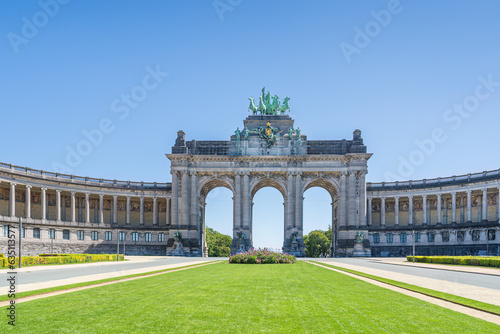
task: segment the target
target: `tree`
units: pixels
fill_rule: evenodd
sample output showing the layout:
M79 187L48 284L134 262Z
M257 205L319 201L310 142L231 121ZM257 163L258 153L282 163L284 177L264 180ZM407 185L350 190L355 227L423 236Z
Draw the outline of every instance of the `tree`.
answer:
M306 247L306 257L317 257L321 254L327 253L329 246L329 240L325 235L325 231L316 230L311 232L306 236L304 238L304 243Z
M328 225L328 227L327 231L324 231L326 237L327 237L329 244L330 246L332 242L332 226L330 225Z
M226 257L230 256L230 247L232 243L232 239L230 236L222 234L218 232L211 228L206 228L206 239L208 250L208 257Z

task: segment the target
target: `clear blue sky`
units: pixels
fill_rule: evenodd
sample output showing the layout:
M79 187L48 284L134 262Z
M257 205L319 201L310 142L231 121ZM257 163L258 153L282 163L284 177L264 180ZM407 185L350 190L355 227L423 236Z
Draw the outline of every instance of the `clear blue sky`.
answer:
M290 96L291 115L308 139L350 139L355 128L361 129L369 152L375 153L369 162L368 181L430 178L499 168L498 131L500 103L499 1L400 1L398 5L391 1L218 1L193 1L69 1L56 7L51 0L35 1L3 1L0 10L1 97L2 131L1 161L44 170L57 170L64 164L72 174L115 179L167 182L171 180L167 157L179 129L184 129L188 140L227 140L247 115L248 96L258 97L262 86L283 97ZM282 243L283 200L277 189L265 188L256 194L254 210L254 245L280 247ZM323 189L310 189L305 194L305 230L326 229L330 221L330 199ZM231 229L231 194L224 189L215 189L208 198L207 225L229 234ZM75 150L89 132L100 127L107 131L86 152L86 156L67 163L68 150ZM149 90L144 90L143 78L151 71L159 71L158 82L146 81ZM123 98L133 92L140 101L126 105ZM421 149L415 141L428 144Z

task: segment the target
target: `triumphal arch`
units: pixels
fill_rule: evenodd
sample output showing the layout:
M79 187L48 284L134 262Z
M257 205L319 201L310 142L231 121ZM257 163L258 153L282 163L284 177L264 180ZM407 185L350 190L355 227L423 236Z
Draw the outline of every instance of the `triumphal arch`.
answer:
M354 130L352 140L309 140L300 130L289 115L288 97L281 103L278 96L273 96L263 88L257 107L251 97L249 109L252 114L244 120L242 129L237 128L228 141L210 141L186 140L184 131L179 131L171 153L167 155L171 162L172 185L171 216L171 235L175 237L167 246L167 255L206 254L205 229L205 201L209 192L216 187L225 187L233 193L233 242L231 248L232 253L247 250L253 246L252 228L253 224L252 212L253 198L257 191L264 187L273 187L280 191L284 200L284 215L283 230L284 236L283 251L304 256L305 250L303 239L303 192L312 187L320 187L328 191L332 200L333 247L338 246L337 253L342 251L349 255L368 256L369 246L366 219L366 185L367 161L371 155L367 151L359 130Z

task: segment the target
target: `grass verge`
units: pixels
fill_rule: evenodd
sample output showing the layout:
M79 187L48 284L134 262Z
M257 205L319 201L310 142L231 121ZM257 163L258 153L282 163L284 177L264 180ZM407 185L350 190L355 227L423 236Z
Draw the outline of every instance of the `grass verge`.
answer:
M16 300L20 299L20 298L48 293L56 291L60 291L78 287L89 286L108 282L117 281L123 279L144 276L152 274L168 272L169 271L197 266L209 263L217 262L219 261L209 261L203 263L190 265L160 270L142 273L128 275L117 277L110 278L99 280L84 282L71 284L48 288L41 289L24 292L16 293ZM0 295L0 301L4 301L9 300L8 295Z
M291 265L238 265L225 262L98 287L26 302L16 305L17 323L13 330L3 320L0 324L0 332L15 330L24 333L249 333L430 333L499 333L500 326L371 284L352 277L307 263L301 262Z
M315 261L309 261L315 263L353 274L372 279L408 290L420 293L429 296L437 298L461 305L473 308L479 310L498 315L500 316L500 306L495 305L482 302L459 296L434 290L426 288L381 277L349 269Z

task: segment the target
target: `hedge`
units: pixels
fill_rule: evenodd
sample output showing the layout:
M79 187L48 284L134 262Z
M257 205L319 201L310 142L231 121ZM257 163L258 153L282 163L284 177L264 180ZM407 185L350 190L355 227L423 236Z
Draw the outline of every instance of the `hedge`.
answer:
M39 256L34 256L22 257L22 265L33 265L56 264L79 263L91 262L106 261L116 261L116 254L48 254L42 254ZM6 267L10 266L8 257L0 257L0 263L2 267ZM14 266L18 266L19 258L15 256L14 260L15 260ZM123 254L120 254L119 258L122 262L124 259Z
M494 267L500 267L500 257L489 257L467 256L415 256L415 262L429 263L442 264L465 265L477 266ZM414 257L410 255L411 256L407 256L407 261L412 262Z

